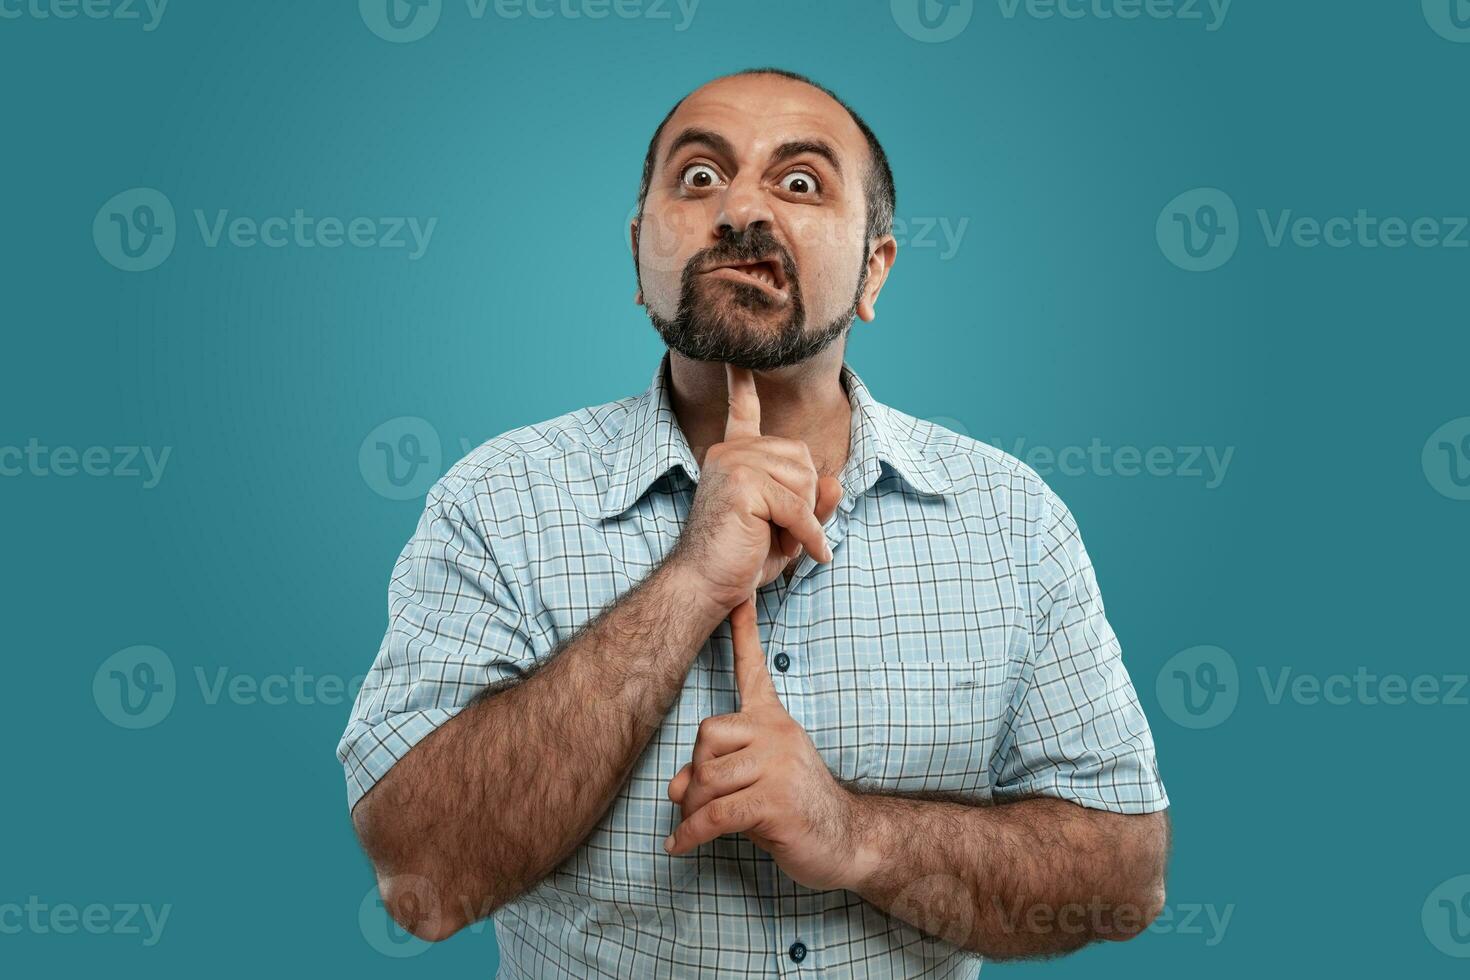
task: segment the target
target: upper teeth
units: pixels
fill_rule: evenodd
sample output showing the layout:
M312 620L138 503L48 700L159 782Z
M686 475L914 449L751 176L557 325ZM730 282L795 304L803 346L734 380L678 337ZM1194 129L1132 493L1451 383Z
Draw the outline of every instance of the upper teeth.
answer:
M767 270L767 266L763 265L745 267L743 271L759 279L765 283L774 287L775 284L774 279Z

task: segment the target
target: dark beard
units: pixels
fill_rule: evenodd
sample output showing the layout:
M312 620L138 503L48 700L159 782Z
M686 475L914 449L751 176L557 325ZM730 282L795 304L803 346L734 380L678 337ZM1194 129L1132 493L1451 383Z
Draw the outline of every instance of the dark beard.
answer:
M848 309L824 327L808 331L803 300L793 261L762 225L752 225L744 235L731 233L714 246L692 256L682 272L679 306L672 321L647 308L650 319L669 348L693 360L726 363L752 370L767 370L798 364L815 356L845 334L853 321L866 278L866 257L861 268L857 288ZM752 261L772 254L783 264L788 290L788 315L773 331L753 330L740 314L743 310L758 314L775 304L758 286L722 281L712 288L731 290L730 302L700 301L696 294L701 287L711 288L700 280L700 271L714 264L731 261Z

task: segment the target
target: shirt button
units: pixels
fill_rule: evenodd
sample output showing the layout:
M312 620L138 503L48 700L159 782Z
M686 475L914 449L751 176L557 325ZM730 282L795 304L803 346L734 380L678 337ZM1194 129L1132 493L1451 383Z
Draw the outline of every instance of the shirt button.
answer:
M785 652L779 652L774 658L774 664L777 670L781 672L787 671L790 665L790 658Z
M793 962L799 963L804 960L807 952L807 948L802 942L797 941L790 946L788 952L789 956Z

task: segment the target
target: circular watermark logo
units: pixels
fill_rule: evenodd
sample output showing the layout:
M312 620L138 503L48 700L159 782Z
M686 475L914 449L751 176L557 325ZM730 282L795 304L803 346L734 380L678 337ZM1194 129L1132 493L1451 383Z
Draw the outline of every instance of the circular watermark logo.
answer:
M120 650L103 661L93 678L93 698L101 714L112 723L126 729L145 729L157 725L169 715L175 702L177 688L174 668L170 658L160 649L145 644Z
M1470 43L1470 0L1422 0L1422 7L1425 18L1431 28L1442 37L1455 43Z
M424 496L439 477L442 458L440 439L437 431L427 420L417 417L403 416L387 420L372 430L364 439L359 450L359 468L365 482L376 493L391 500L408 500Z
M1156 694L1161 707L1171 720L1183 727L1194 729L1206 729L1218 726L1230 717L1239 701L1240 685L1236 664L1228 652L1216 646L1202 645L1181 651L1166 661L1159 671L1156 684Z
M1457 500L1470 500L1470 417L1462 417L1450 421L1441 426L1429 437L1422 450L1421 461L1424 472L1431 486L1443 496Z
M974 13L974 0L891 0L890 5L892 16L898 27L911 38L926 43L939 43L953 39L966 29Z
M1425 934L1433 946L1445 955L1456 958L1470 958L1470 874L1450 878L1430 892L1423 905L1421 919Z
M93 224L94 243L100 255L110 264L124 272L141 272L155 268L166 260L174 249L177 227L173 206L166 196L156 189L141 187L124 191L109 199L98 211Z
M905 947L930 956L942 956L955 945L962 945L971 938L979 911L972 902L961 900L971 894L969 886L957 876L940 873L917 877L902 888L887 906L888 914L916 928L919 933L918 941Z
M1240 228L1237 209L1229 195L1217 188L1197 188L1178 195L1163 208L1156 222L1156 239L1163 254L1173 264L1186 271L1201 272L1217 269L1233 257L1240 241Z
M424 38L438 25L442 12L442 0L359 0L359 11L365 25L379 38L394 43L410 43Z
M708 232L700 225L703 219L689 211L670 209L662 215L647 209L639 222L637 248L635 255L641 272L670 273L682 273L691 256L681 254L685 241L700 241ZM639 219L636 203L628 213L624 226L625 243L633 250L632 222Z
M375 885L367 893L360 904L358 917L361 933L370 946L383 955L395 958L409 958L423 953L431 944L417 937L397 923L387 911L379 887ZM437 892L426 878L413 875L400 875L384 880L383 885L394 894L395 900L421 913L432 913L438 902Z

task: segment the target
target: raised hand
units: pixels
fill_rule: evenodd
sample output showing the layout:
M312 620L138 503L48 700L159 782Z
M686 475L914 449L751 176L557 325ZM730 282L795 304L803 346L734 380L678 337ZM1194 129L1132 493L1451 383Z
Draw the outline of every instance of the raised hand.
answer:
M753 374L747 369L726 365L729 404L724 442L708 447L688 523L671 558L682 561L688 574L721 609L730 610L762 586L774 580L803 547L819 561L830 561L832 556L822 527L841 499L841 486L833 476L819 476L805 442L760 434L760 405Z
M760 644L754 606L748 598L730 613L740 707L736 713L707 718L701 723L691 760L669 781L668 796L681 807L683 820L664 844L670 854L683 854L725 833L742 833L773 857L785 873L807 888L824 889L847 887L854 881L857 838L855 797L832 776L806 731L788 713L779 699Z

